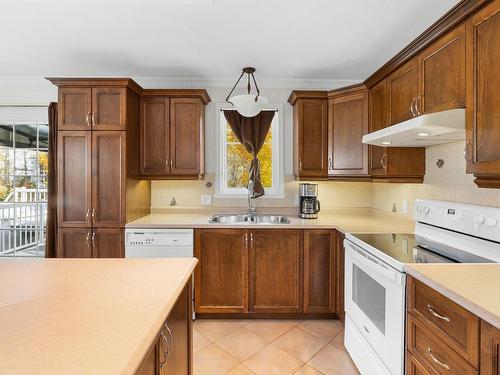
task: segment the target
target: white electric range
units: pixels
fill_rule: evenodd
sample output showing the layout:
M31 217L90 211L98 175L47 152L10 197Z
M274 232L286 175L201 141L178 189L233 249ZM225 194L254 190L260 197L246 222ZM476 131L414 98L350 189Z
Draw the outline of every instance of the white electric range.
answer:
M345 252L345 346L362 375L404 375L406 274L404 272L404 265L410 263L477 263L500 262L500 208L495 208L442 201L416 200L413 218L417 221L414 234L347 234L344 242Z

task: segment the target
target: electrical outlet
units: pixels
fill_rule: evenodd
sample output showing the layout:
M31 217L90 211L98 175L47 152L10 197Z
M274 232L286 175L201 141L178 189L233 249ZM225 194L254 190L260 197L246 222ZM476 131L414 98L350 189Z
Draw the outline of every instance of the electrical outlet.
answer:
M212 205L212 195L201 195L201 205L205 205L207 206Z
M409 204L408 200L403 200L402 203L401 213L406 215L407 213L408 215L409 208Z

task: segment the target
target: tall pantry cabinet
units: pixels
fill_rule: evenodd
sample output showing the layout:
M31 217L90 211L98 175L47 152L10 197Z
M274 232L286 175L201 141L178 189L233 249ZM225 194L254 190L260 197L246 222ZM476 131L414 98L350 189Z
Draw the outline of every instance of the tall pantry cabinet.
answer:
M59 88L58 103L58 126L57 149L58 157L57 180L57 204L58 234L57 257L124 257L124 227L127 221L149 213L150 201L150 193L149 182L139 180L139 104L141 88L132 79L100 79L50 78L49 80ZM135 196L142 195L143 199L132 199L132 191ZM143 192L137 195L138 190Z

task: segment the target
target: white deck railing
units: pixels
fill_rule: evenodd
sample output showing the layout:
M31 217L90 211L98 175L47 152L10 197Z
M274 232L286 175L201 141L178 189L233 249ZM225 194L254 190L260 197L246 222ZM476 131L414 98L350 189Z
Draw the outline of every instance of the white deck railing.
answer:
M0 256L34 256L41 255L40 247L42 250L45 242L45 234L47 203L42 201L47 199L47 190L25 189L15 189L0 205Z

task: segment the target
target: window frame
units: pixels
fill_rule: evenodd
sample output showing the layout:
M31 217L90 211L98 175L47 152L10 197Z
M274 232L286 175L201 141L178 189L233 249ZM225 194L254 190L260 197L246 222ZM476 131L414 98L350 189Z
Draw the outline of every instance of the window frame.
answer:
M226 103L216 103L215 120L215 181L216 189L215 198L246 198L248 193L246 188L227 188L227 178L226 167L227 163L226 142L226 135L225 128L226 122L222 110L235 110L231 106ZM273 188L265 188L265 195L261 198L284 198L284 154L283 105L277 104L270 104L266 106L265 110L276 110L277 114L273 120L271 127L273 133L272 146L272 151L273 159L272 163L273 169L272 174L273 184Z

